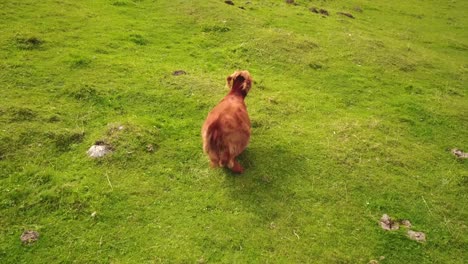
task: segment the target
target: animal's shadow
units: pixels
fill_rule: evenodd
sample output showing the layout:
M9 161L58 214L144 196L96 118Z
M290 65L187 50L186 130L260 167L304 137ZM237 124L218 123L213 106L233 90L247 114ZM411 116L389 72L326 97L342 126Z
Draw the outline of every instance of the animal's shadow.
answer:
M293 152L288 148L292 147L278 143L276 144L263 144L265 145L252 144L237 158L245 169L243 174L235 174L227 170L224 184L230 195L231 199L235 200L246 209L253 212L268 221L270 221L277 216L276 208L279 206L287 206L294 197L296 193L294 189L300 182L298 176L303 175L308 171L306 159L303 155Z

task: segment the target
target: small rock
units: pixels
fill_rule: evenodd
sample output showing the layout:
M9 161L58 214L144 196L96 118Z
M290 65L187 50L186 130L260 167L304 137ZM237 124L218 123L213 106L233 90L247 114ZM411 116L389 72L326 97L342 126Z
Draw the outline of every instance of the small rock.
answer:
M426 241L426 237L425 233L422 232L418 232L410 230L407 233L409 238L418 242L424 242Z
M405 219L405 220L400 221L400 224L405 227L407 228L411 228L412 226L411 222L410 221Z
M97 213L95 210L91 215L92 218L96 217Z
M451 150L452 154L454 154L456 157L461 158L468 158L468 153L461 151L463 150L457 149L453 149Z
M355 18L352 14L348 13L341 12L337 12L337 14L338 14L354 19Z
M183 75L187 74L187 72L183 70L177 70L173 72L172 75L177 76Z
M20 238L23 244L31 244L38 240L39 236L39 234L37 231L31 230L27 230L29 231L24 231Z
M399 229L399 227L398 223L394 221L386 214L385 214L381 217L380 222L380 226L385 230L395 230Z
M230 0L227 0L223 2L227 4L230 5L234 5L234 2Z
M88 155L93 158L99 158L104 156L111 152L112 152L111 148L103 142L101 141L99 141L95 143L96 144L90 147L90 148L87 152Z

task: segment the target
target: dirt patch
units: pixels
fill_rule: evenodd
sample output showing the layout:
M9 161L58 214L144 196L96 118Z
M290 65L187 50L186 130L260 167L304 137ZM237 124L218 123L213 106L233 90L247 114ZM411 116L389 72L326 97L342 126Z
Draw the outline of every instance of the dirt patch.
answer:
M411 222L408 219L396 221L391 219L387 214L385 214L381 217L380 222L380 226L385 230L398 230L400 226L400 225L406 228L410 229L412 226ZM424 242L426 241L426 237L425 233L411 230L407 230L407 236L412 240L414 240L418 242Z
M154 152L154 148L153 144L149 144L146 146L147 152L153 153Z
M225 1L223 2L229 5L235 5L233 1L229 0L227 0Z
M298 5L295 1L296 0L285 0L285 1L287 4Z
M426 237L425 233L421 232L418 232L410 230L407 233L407 234L409 238L418 242L424 242L426 241Z
M385 214L381 217L380 222L380 226L385 230L395 230L399 229L399 224L393 220L386 214Z
M408 220L401 220L400 223L403 227L410 228L412 227L412 225L410 221Z
M341 15L354 19L355 18L352 14L343 12L337 12L337 14Z
M28 231L24 231L20 238L23 244L28 245L32 244L38 240L39 238L39 234L37 231L31 230L26 230Z
M453 149L452 148L451 153L457 157L457 158L464 159L468 158L468 153L461 151L463 150L457 149Z
M175 76L186 75L187 73L186 71L182 70L177 70L173 72L172 75Z
M379 264L380 262L379 261L380 259L380 261L384 260L386 258L383 256L381 256L380 255L379 260L370 260L368 263L369 264Z
M325 16L329 16L329 12L328 11L324 9L320 9L315 7L311 7L309 10L314 13L320 14Z

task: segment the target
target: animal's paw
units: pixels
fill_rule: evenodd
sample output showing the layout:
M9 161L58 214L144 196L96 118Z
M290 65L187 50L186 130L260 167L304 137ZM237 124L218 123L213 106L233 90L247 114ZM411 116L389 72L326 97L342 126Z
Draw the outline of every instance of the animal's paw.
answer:
M235 165L231 168L232 172L236 173L241 174L244 172L244 168L237 162L235 160L234 164Z

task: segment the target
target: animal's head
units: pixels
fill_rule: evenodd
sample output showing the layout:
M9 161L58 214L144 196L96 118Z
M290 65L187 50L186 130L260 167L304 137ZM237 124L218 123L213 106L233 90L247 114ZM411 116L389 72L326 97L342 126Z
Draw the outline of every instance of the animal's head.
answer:
M242 94L245 97L248 93L250 90L252 83L252 79L249 72L244 70L245 71L235 71L234 73L227 77L226 82L227 80L227 85L231 90L233 92Z

